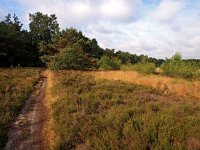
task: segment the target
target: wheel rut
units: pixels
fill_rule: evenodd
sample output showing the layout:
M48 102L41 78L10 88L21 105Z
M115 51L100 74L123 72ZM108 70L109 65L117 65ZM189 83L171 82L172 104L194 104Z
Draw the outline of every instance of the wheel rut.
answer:
M47 145L45 141L44 131L45 125L47 121L48 116L47 115L47 110L44 103L47 80L46 78L41 78L41 80L35 85L34 90L31 94L24 107L19 115L11 126L10 129L8 133L8 141L6 145L5 150L42 150L47 149Z

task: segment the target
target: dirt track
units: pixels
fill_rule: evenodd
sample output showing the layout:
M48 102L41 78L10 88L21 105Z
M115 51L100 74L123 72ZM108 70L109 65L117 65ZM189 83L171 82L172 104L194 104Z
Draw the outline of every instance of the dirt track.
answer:
M47 81L46 78L42 78L35 87L35 89L32 93L29 99L26 103L22 111L10 128L8 135L8 142L6 145L5 150L42 150L47 149L47 145L45 143L45 139L43 135L44 128L47 121L47 112L46 108L44 104L45 93Z

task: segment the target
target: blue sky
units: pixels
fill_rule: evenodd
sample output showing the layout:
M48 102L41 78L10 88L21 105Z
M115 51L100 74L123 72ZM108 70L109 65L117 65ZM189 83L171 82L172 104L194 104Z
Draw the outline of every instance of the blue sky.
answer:
M29 20L28 19L28 14L40 11L46 14L56 14L61 27L63 29L67 27L74 27L82 30L85 35L91 38L96 38L98 41L100 46L104 48L113 48L117 50L130 51L128 52L139 54L145 54L149 56L160 58L170 57L177 51L181 52L184 58L196 58L200 59L200 0L0 0L0 20L3 20L5 15L10 12L16 14L24 24L24 28L28 29Z

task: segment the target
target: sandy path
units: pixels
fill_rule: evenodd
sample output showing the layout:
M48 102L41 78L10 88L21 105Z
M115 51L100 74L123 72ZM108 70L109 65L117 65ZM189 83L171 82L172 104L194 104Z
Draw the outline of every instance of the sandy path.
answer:
M45 140L43 134L44 128L47 121L47 112L46 108L44 104L45 93L47 81L46 78L42 78L35 87L35 89L32 93L29 99L26 103L22 111L15 121L12 125L8 133L8 142L6 145L5 150L42 150L47 149L47 145L45 144Z

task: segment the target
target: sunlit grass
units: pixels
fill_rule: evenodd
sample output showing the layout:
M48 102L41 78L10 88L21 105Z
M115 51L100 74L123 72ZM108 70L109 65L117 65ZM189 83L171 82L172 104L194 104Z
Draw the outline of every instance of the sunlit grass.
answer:
M45 126L44 136L46 137L46 141L48 142L49 148L49 149L53 149L54 146L56 141L57 141L57 137L58 138L54 131L53 126L54 121L52 117L52 107L51 107L56 100L56 97L60 96L59 95L54 97L52 94L51 95L53 89L52 89L57 80L55 76L52 71L47 70L43 72L43 76L46 77L47 77L47 84L45 96L45 105L47 109L48 116L46 125Z
M166 93L174 93L180 96L192 96L200 99L200 81L198 80L193 80L191 81L182 79L166 77L165 76L153 75L148 75L139 73L135 71L100 71L98 72L93 72L92 75L97 79L98 79L119 80L137 84L139 85L143 85L148 87L152 87L158 89L159 89Z
M137 85L132 83L128 83L121 81L117 81L101 79L101 77L95 79L90 73L67 71L60 71L58 72L54 72L53 85L50 90L51 97L54 97L54 103L52 104L53 120L54 120L53 127L54 131L58 138L55 141L55 149L123 149L197 149L200 145L200 105L198 100L190 98L183 98L172 95L163 95L162 91Z

